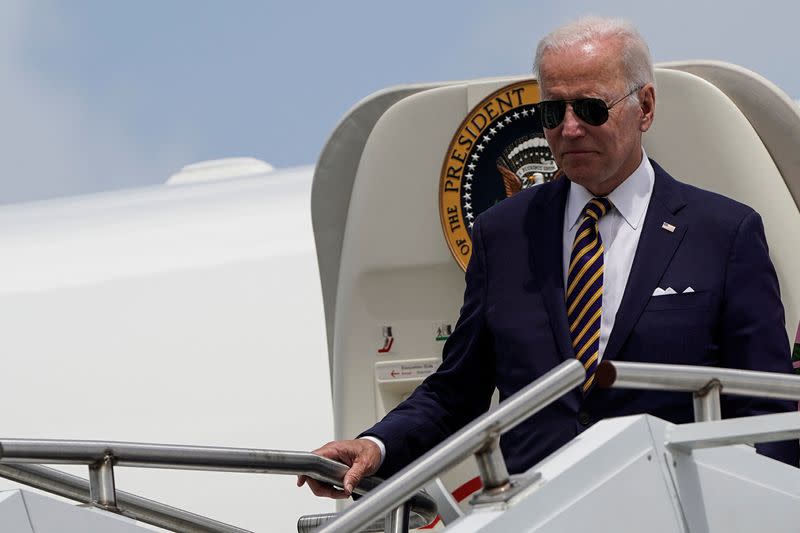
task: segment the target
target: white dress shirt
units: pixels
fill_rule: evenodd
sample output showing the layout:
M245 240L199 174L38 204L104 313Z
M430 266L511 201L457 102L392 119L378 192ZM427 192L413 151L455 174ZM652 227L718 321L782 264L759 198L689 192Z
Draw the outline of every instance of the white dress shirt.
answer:
M637 247L644 219L653 189L654 179L654 170L642 148L642 162L632 174L607 196L614 207L599 221L599 230L604 248L603 258L604 262L602 304L599 345L599 360L601 360L621 302ZM566 289L567 274L573 242L586 204L595 196L582 186L571 182L564 217L563 246L563 272Z

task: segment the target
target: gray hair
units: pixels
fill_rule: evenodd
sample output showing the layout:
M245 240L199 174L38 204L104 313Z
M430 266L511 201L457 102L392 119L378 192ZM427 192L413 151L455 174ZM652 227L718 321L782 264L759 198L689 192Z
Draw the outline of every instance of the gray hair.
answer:
M542 39L538 44L534 61L533 71L536 78L540 78L539 66L545 53L549 51L560 51L582 43L613 37L618 38L622 45L622 58L627 87L630 92L649 83L654 83L654 74L652 60L648 45L633 24L623 19L594 17L590 16L569 23L554 30Z

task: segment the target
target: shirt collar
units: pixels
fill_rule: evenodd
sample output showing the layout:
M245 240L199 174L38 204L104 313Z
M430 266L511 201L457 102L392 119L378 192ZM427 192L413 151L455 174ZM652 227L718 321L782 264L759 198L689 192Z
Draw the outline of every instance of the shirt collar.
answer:
M607 197L626 222L632 229L636 229L641 222L651 197L654 181L654 171L646 153L642 147L642 161L635 171L615 189ZM566 213L570 230L581 220L585 204L595 196L581 185L571 182L567 200Z

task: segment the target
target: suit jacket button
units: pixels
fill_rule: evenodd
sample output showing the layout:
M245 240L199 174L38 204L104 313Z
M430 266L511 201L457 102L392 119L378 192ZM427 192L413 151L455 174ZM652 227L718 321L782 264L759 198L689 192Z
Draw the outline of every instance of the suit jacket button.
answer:
M591 419L589 413L583 410L580 410L578 414L578 420L580 424L584 426L588 426L591 421Z

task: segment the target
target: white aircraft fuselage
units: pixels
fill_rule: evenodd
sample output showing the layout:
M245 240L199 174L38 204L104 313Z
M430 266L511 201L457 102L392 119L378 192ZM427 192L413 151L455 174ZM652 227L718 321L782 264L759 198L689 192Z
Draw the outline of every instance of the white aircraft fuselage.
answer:
M307 450L333 438L331 394L322 302L309 207L313 166L202 181L171 180L171 184L0 207L0 244L4 258L0 265L0 317L6 405L0 438L83 439L297 450ZM117 488L254 531L292 531L299 515L333 510L333 504L296 489L293 477L116 468ZM87 478L86 467L60 467ZM0 479L0 489L14 486Z

